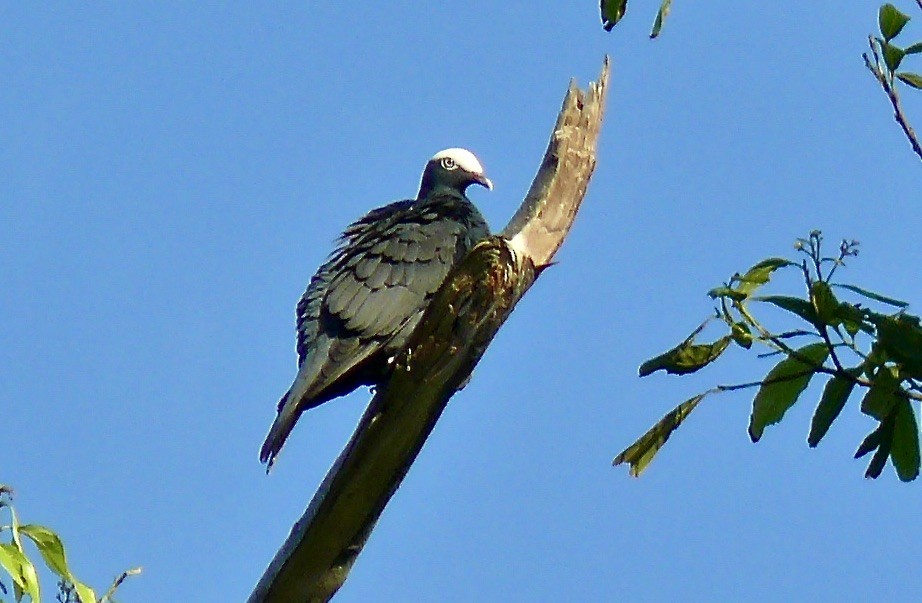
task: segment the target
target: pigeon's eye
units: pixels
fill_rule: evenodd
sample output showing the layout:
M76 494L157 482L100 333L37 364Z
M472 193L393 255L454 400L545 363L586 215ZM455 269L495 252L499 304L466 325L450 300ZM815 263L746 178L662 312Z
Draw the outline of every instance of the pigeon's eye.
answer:
M457 165L453 158L449 157L443 157L441 160L441 165L444 169L449 170L453 170L457 168Z

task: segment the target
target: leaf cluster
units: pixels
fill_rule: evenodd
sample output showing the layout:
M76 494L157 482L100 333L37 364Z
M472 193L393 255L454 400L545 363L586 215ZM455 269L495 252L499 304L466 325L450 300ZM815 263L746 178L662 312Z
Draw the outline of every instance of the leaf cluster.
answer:
M880 7L878 15L878 25L880 36L875 36L872 43L878 70L887 77L892 85L895 78L916 89L922 89L922 76L916 73L904 71L897 71L906 55L922 54L922 40L903 47L894 43L894 38L900 35L904 28L911 18L896 8L893 4L887 3Z
M115 603L113 596L116 589L128 576L140 573L140 568L124 572L100 599L94 590L76 578L69 565L62 540L53 530L38 524L22 524L11 501L12 489L0 483L0 511L7 511L11 522L0 526L0 568L6 572L12 585L14 600L19 603L28 595L30 603L41 603L41 589L36 566L28 554L24 543L29 542L36 548L48 569L58 577L59 593L57 599L63 603ZM4 595L10 593L0 580L0 603L5 601Z
M922 329L919 318L906 312L907 303L849 284L833 282L833 277L847 259L859 253L856 241L843 241L834 257L823 256L821 232L815 230L805 239L799 239L794 247L804 256L799 263L783 258L767 258L708 293L716 305L711 321L723 322L729 332L711 343L695 343L705 324L699 327L678 346L640 365L641 377L660 370L679 375L693 373L716 361L734 343L738 349L751 350L756 345L770 356L783 356L761 380L733 385L720 385L683 402L614 460L614 464L629 463L632 475L639 475L666 441L707 395L756 387L748 429L752 442L760 441L766 428L781 421L814 379L827 379L806 439L812 448L819 444L856 390L862 392L860 410L878 423L857 449L856 459L873 453L865 477L877 478L889 459L901 481L912 481L920 471L919 429L913 405L922 400ZM768 284L776 272L786 269L800 271L805 287L803 296L757 295L762 286ZM769 329L757 316L768 306L782 310L798 322L798 328L781 332ZM869 302L892 308L888 314L864 305ZM857 302L838 299L838 291L857 298Z

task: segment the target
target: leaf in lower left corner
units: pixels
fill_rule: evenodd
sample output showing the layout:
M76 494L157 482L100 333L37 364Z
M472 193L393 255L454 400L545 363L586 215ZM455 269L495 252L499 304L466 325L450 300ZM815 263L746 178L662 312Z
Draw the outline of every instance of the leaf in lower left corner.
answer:
M685 420L707 394L705 393L694 397L679 405L659 421L633 444L618 455L612 462L616 466L625 463L630 464L630 475L638 478L672 434Z

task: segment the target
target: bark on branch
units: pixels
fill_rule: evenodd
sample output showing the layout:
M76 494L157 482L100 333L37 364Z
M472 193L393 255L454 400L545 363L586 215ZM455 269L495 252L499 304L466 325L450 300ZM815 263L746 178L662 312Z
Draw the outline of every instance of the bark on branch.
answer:
M250 603L328 601L343 583L383 509L404 478L451 396L464 384L497 331L544 266L548 265L569 231L584 196L596 162L596 144L601 125L609 73L609 61L606 56L599 79L583 91L571 82L541 166L524 202L502 233L478 244L450 274L431 303L397 362L393 378L373 396L353 435L248 599Z

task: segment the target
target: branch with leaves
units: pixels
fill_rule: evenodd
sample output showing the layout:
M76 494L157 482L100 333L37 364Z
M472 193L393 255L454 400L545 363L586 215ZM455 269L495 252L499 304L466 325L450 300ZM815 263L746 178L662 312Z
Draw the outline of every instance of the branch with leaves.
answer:
M12 504L12 489L0 483L0 511L8 513L11 522L0 527L0 566L8 575L11 588L4 585L4 581L0 578L0 603L11 590L15 601L20 602L27 595L32 603L41 603L41 590L36 567L28 555L25 543L31 542L42 558L48 569L58 577L58 589L57 600L61 603L115 603L113 598L116 590L127 577L140 573L140 567L122 573L102 597L98 599L94 590L76 578L69 566L62 540L55 532L44 526L36 524L22 524Z
M919 318L906 312L907 303L854 286L831 280L848 259L858 254L858 242L842 241L835 256L824 256L820 231L814 231L805 239L798 239L795 249L804 256L798 263L784 258L768 258L709 292L716 305L713 315L677 346L640 366L641 377L660 371L679 375L693 373L716 361L732 344L744 350L763 349L766 356L784 356L761 380L731 385L720 385L695 396L676 407L614 460L615 466L626 462L637 477L676 430L707 395L757 387L747 432L754 443L760 440L766 428L779 422L817 376L828 377L811 423L807 442L812 448L819 444L856 390L864 390L859 409L879 424L860 444L854 457L859 458L874 452L864 476L878 478L889 458L901 480L912 481L920 472L919 430L913 405L922 401L922 326ZM755 294L782 269L799 270L805 286L804 297ZM771 329L757 317L756 308L777 307L798 320L797 329L780 331ZM710 343L696 343L697 336L712 322L724 323L729 333ZM891 313L883 313L864 306L868 302L897 309ZM862 299L854 302L838 300L835 290Z
M922 89L922 75L906 71L898 71L905 57L909 55L922 53L922 40L903 48L892 42L903 30L906 24L910 21L910 17L900 11L893 5L888 3L880 7L878 18L880 37L869 36L870 57L867 52L862 55L866 66L880 84L890 101L894 111L894 117L909 141L914 152L922 159L922 145L904 112L897 88L897 80L915 89ZM922 0L917 1L922 9Z

